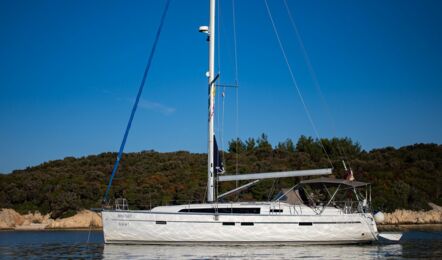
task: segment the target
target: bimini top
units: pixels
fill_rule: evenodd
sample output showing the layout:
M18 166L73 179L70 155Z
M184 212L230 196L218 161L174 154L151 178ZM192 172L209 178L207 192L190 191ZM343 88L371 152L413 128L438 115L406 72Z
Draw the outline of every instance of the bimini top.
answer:
M322 178L319 178L308 180L301 181L300 184L334 184L338 185L340 184L350 186L354 188L369 185L370 183L361 182L357 181L352 181L341 179L337 179L324 177L320 177Z

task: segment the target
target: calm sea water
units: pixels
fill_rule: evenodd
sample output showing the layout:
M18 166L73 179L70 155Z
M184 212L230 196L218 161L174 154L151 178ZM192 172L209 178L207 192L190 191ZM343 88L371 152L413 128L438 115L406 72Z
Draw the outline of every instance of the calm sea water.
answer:
M28 231L5 231L0 233L0 259L44 259L65 258L70 259L75 258L120 259L244 259L291 259L295 258L320 259L414 259L442 259L442 232L405 232L401 243L393 244L343 245L327 246L323 245L273 246L181 246L117 245L103 245L103 235L101 231L41 231L32 232Z

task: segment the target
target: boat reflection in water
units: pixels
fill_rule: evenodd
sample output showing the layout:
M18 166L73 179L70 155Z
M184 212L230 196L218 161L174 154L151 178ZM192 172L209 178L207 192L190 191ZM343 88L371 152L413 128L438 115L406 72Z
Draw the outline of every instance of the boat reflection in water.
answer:
M198 246L194 245L190 246L142 245L123 245L105 244L103 255L104 259L202 259L222 259L226 258L245 259L291 259L295 258L332 259L371 259L381 257L400 258L402 255L402 244L378 245L373 244L365 245L350 245L346 246L340 245L313 245L279 246L249 245L233 246L219 246L215 245L209 246Z

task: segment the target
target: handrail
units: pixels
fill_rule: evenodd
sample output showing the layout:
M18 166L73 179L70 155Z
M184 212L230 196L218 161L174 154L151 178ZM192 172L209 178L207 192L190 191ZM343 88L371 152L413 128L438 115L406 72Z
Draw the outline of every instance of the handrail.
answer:
M181 205L190 210L192 204L206 204L217 209L221 203L224 208L229 208L233 209L235 205L241 204L244 206L255 203L263 205L264 204L269 205L269 214L271 214L270 209L282 208L283 201L259 201L237 202L232 201L220 203L211 203L209 204L203 201L197 200L177 200L169 202L165 202L160 200L155 202L150 201L149 204L131 204L130 207L126 200L122 198L119 198L114 201L113 207L109 207L109 209L122 210L151 210L156 207L163 206L177 206ZM290 209L290 215L298 215L302 214L304 206L312 209L317 214L321 214L324 212L325 208L333 206L340 210L342 214L364 213L371 212L371 205L362 201L350 200L345 200L341 201L333 201L327 205L323 204L321 205L311 206L304 204L286 204ZM294 211L292 213L292 206Z

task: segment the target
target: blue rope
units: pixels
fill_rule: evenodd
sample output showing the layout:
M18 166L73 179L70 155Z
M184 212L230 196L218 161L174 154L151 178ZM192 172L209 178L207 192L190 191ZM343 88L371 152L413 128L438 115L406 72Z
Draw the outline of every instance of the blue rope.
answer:
M150 54L144 73L138 92L135 102L132 109L131 113L125 132L118 154L117 158L115 162L105 194L102 202L107 202L108 198L113 179L117 171L123 152L129 132L136 110L138 106L139 100L141 96L147 77L159 39L170 3L170 0L166 0L166 4L162 15L160 24L157 31L154 43L151 50Z

